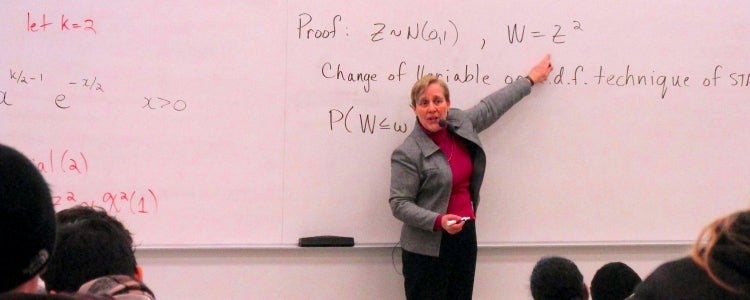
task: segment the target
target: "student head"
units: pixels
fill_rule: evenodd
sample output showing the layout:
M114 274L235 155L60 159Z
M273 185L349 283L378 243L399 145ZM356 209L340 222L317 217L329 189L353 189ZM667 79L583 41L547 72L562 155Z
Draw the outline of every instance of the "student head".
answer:
M721 278L714 269L716 265L728 264L731 265L744 263L743 257L750 256L750 210L742 210L717 219L702 229L691 251L691 258L700 268L704 270L715 283L727 290L734 292L742 292L746 293L750 292L750 288L743 286L738 286L730 284L725 278Z
M47 264L54 248L56 226L54 218L54 208L49 187L41 174L32 162L17 150L4 145L0 145L0 239L4 253L0 254L0 293L11 291L25 293L35 293L38 288L38 275Z
M58 239L56 245L56 252L50 260L47 270L42 276L47 291L64 292L76 292L85 283L96 278L109 275L129 275L140 281L143 277L135 259L132 235L122 223L102 209L85 206L76 206L57 212L58 232Z
M604 265L596 271L592 279L590 287L591 300L622 300L633 294L636 287L642 280L636 272L626 264L621 262L611 262Z
M431 132L436 132L442 129L438 120L443 120L447 118L447 114L450 107L450 95L448 87L444 81L433 75L427 75L418 80L413 86L411 92L411 107L413 108L419 122L425 129Z
M548 256L540 259L533 268L530 280L530 289L534 300L584 300L588 299L588 288L583 280L583 276L574 262L568 259L557 256Z

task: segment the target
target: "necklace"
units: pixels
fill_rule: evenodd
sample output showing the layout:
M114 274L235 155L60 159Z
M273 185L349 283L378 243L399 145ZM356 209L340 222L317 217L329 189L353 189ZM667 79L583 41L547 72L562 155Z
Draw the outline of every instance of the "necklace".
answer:
M447 160L449 162L451 161L453 154L455 150L455 141L454 141L449 137L447 137L447 141L450 142L451 142L451 148L449 156Z

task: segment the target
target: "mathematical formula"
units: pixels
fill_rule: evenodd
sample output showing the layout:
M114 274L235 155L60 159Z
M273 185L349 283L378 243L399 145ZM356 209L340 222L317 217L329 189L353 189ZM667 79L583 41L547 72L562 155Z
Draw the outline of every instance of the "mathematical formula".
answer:
M138 190L135 189L126 191L108 191L100 192L98 197L94 196L90 197L81 197L74 191L67 191L59 193L52 193L53 203L58 210L78 205L96 207L100 207L112 214L130 213L135 215L154 214L158 212L158 208L159 200L155 191L151 187Z
M30 12L27 12L26 17L26 30L31 33L46 32L48 29L53 30L57 30L61 32L72 32L76 31L89 32L95 34L97 33L96 29L94 25L94 21L92 18L72 19L68 16L61 14L59 18L53 17L51 16L48 18L47 14L43 13L40 15L34 15ZM56 19L60 21L52 21Z
M430 43L436 43L441 46L458 46L461 34L460 26L454 20L449 19L442 21L418 20L405 24L390 24L383 22L373 22L368 38L370 42L376 43L388 40L418 41ZM507 24L507 44L522 43L529 39L546 39L553 44L562 44L568 41L569 33L576 32L583 32L582 22L578 20L572 20L561 24L554 24L550 27L544 27L540 28L518 23ZM345 38L350 36L347 30L350 26L343 25L345 18L338 13L329 19L324 18L322 22L315 23L315 18L309 13L303 12L298 15L295 31L298 39L303 40L312 40ZM487 42L487 38L482 38L481 41L466 41L472 45L479 45L480 49L485 49ZM343 30L345 34L339 34Z
M147 97L143 97L144 101L140 108L144 110L159 110L164 109L179 112L187 110L187 102L182 99L170 99L165 97L151 96ZM28 72L22 69L16 69L10 68L9 73L10 83L30 88L35 87L45 83L45 74L38 72ZM104 85L96 75L69 80L64 84L68 87L78 87L84 90L103 94L105 92ZM60 91L50 96L49 103L60 109L69 109L76 103L80 104L86 102L80 101L75 101L69 97L67 93ZM5 106L11 106L16 102L9 99L15 96L19 99L24 97L21 95L8 95L7 90L0 90L0 107Z
M60 208L64 208L76 205L99 206L112 213L148 214L157 212L159 200L154 189L150 187L140 189L122 190L107 190L92 196L89 192L86 196L82 196L77 192L70 190L58 192L59 189L66 190L65 187L54 186L52 196L54 205ZM85 152L66 148L64 149L50 149L48 153L42 157L29 157L41 173L47 178L54 176L85 176L89 174L90 166Z
M405 133L409 130L407 124L402 122L390 122L387 117L379 117L374 114L361 113L353 115L354 105L345 110L333 109L328 110L329 126L331 131L342 128L349 133L353 133L352 128L356 128L357 124L362 133L376 134L376 131L391 131L397 133ZM359 123L350 123L351 118L358 118Z
M89 165L85 154L80 151L72 151L69 149L58 150L50 149L48 157L41 159L32 157L31 160L42 174L53 174L58 173L80 175L88 174L89 169Z

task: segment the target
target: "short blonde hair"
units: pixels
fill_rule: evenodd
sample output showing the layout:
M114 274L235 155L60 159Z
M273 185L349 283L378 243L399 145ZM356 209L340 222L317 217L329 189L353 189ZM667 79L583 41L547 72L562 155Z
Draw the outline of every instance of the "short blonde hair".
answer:
M419 79L413 86L411 92L411 107L414 108L419 98L427 87L433 83L437 83L443 88L446 101L450 102L450 93L447 85L445 81L434 75L428 74Z

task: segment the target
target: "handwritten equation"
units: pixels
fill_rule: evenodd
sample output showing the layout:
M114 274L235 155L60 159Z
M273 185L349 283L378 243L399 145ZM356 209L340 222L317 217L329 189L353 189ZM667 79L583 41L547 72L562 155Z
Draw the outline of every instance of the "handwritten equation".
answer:
M386 42L422 43L431 47L460 47L484 51L494 46L508 46L528 43L532 41L547 42L552 46L581 41L587 31L584 20L570 19L544 26L520 23L500 24L496 27L505 29L501 34L488 38L465 29L466 25L450 18L434 20L426 19L402 20L395 22L376 21L366 24L361 24L343 14L317 15L306 12L299 12L290 29L299 43L312 46L327 40L355 40L364 46ZM578 64L574 62L557 64L545 84L561 88L593 87L597 86L615 89L645 89L651 91L654 99L667 99L678 90L718 88L747 88L750 84L750 70L715 64L704 67L702 71L691 68L691 72L663 71L656 67L639 65L635 63L599 64ZM356 89L367 94L381 88L404 82L412 83L426 75L435 75L450 84L500 87L521 79L525 74L492 70L482 63L473 61L425 62L396 56L390 65L368 63L367 61L337 60L334 55L312 67L318 71L317 77L328 82L335 82L345 88ZM402 122L393 122L387 118L366 113L353 113L354 106L343 108L338 107L328 110L327 125L331 131L343 130L349 133L370 133L389 131L403 134L406 124Z
M80 197L75 191L67 191L60 193L53 193L52 198L56 209L62 209L78 205L96 207L100 207L112 214L130 213L135 215L154 214L158 212L158 208L159 200L155 191L150 188L145 188L140 190L135 189L126 191L107 191L99 193L100 198L90 197Z
M47 14L43 13L39 15L37 14L32 15L31 11L26 13L26 28L27 32L34 33L45 32L49 29L53 29L62 32L75 32L73 31L89 32L95 34L97 33L93 18L72 19L68 16L61 14L59 18L53 17L48 18ZM53 19L58 21L52 21Z
M409 130L407 124L402 122L390 122L387 117L379 117L374 114L365 113L353 114L354 108L354 105L345 110L333 109L328 110L330 131L342 128L349 133L353 133L352 128L357 128L356 125L359 125L359 129L361 133L365 133L374 134L378 131L391 131L397 133L405 133ZM351 118L358 118L358 123L352 123Z
M107 210L111 213L122 213L143 214L156 213L158 209L159 199L154 189L150 187L139 189L108 191L104 191L93 196L81 196L76 192L61 186L62 192L53 192L52 196L54 205L59 208L63 208L77 205L98 206ZM66 148L64 149L52 149L43 157L29 157L41 173L48 179L57 176L71 176L82 177L88 175L90 169L88 157L83 151L77 151ZM55 190L59 189L55 185Z
M79 175L84 175L88 173L89 169L89 165L85 154L80 151L76 152L69 149L65 149L57 151L53 149L50 149L48 157L41 159L32 157L31 161L36 165L38 170L43 174L54 174L59 173Z
M750 72L741 70L733 70L726 73L724 66L716 65L711 75L699 76L684 74L663 74L654 69L638 68L629 63L625 70L612 70L603 65L591 67L581 65L573 66L572 72L564 66L558 67L554 79L547 83L555 85L602 85L616 87L655 87L660 90L659 97L664 99L670 89L698 86L708 87L721 85L720 81L731 86L748 87ZM406 79L411 83L428 74L436 75L449 83L488 85L504 83L508 84L525 74L507 74L493 75L483 69L479 63L468 63L457 67L449 68L417 62L413 63L402 60L391 72L379 73L370 69L374 66L356 67L333 61L323 62L319 68L322 78L360 87L366 93L370 93L378 82L401 81ZM455 46L459 44L461 33L461 25L450 19L444 21L434 22L428 20L416 21L410 24L395 25L375 21L369 35L369 42L376 43L391 39L428 42L448 46ZM346 25L346 18L339 14L319 20L309 13L303 12L298 15L295 28L297 39L304 41L311 41L323 39L351 38L346 31L354 25ZM564 44L571 38L571 33L584 33L584 26L581 20L572 20L564 25L555 24L548 28L538 28L523 24L507 24L507 44L519 44L531 39L548 38L552 44ZM482 38L480 49L486 49L487 38Z
M441 46L457 46L462 35L459 25L454 20L449 19L442 21L435 22L428 20L419 20L406 24L390 24L383 22L374 22L369 32L369 42L376 43L391 40L416 41L431 43L436 43ZM513 23L504 25L507 29L507 44L522 43L531 39L546 39L553 44L563 44L568 41L569 33L583 32L583 26L581 20L573 20L560 24L554 24L549 27L535 27L524 24ZM344 38L350 36L348 32L341 34L341 30L345 30L351 26L344 25L344 17L338 14L329 19L324 18L322 22L314 22L317 20L309 13L303 12L298 15L296 27L297 38L301 40L311 40ZM481 49L485 49L487 42L487 38L483 38L472 45L478 45Z
M144 110L170 110L179 112L187 110L187 102L182 99L172 99L164 97L154 96L143 96L140 108ZM9 83L30 88L35 88L41 86L49 76L45 77L44 73L38 72L28 72L23 69L17 69L9 68ZM88 76L66 81L67 87L78 87L83 90L104 94L105 92L104 85L97 76ZM69 109L74 105L73 103L83 104L85 101L70 99L69 94L61 91L59 91L50 96L49 101L59 109ZM13 105L15 101L11 101L12 96L17 96L18 99L28 101L31 99L25 99L22 94L12 95L8 95L8 90L0 89L0 108L4 106L8 107Z

